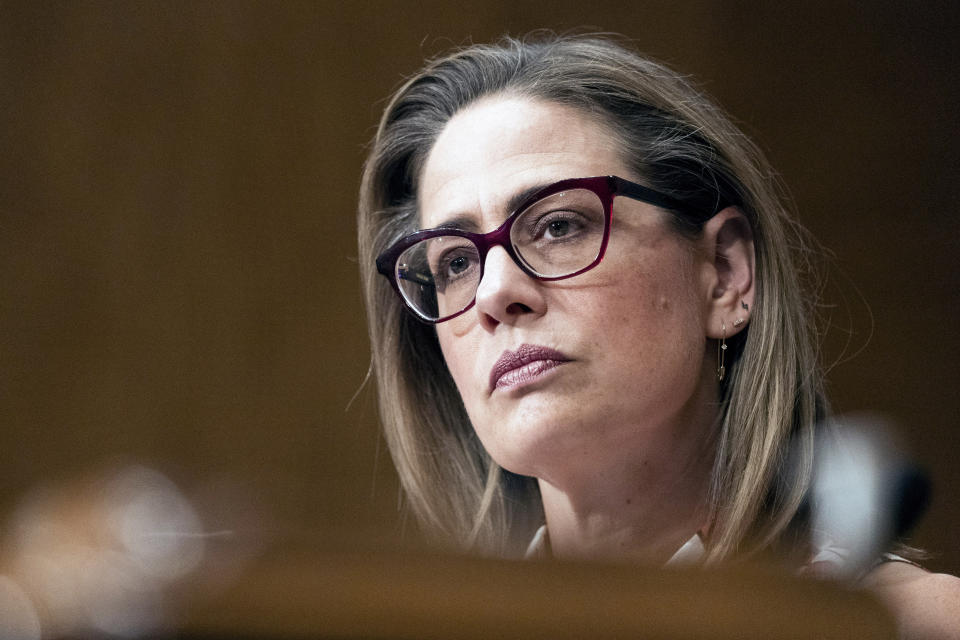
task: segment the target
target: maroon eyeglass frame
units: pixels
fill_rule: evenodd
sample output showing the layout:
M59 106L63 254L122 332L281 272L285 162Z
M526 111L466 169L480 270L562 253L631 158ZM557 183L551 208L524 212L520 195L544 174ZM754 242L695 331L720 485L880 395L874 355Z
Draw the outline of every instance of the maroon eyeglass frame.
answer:
M397 281L396 264L403 252L418 242L440 236L453 236L467 238L477 247L480 267L480 276L482 280L487 253L495 246L501 246L524 273L539 281L552 281L570 278L592 269L602 261L607 247L612 223L612 205L615 196L621 195L659 207L700 225L714 216L721 209L708 213L694 211L675 198L618 176L605 176L565 179L547 186L531 195L495 230L488 233L475 233L453 228L436 228L418 231L399 240L376 258L377 271L387 279L408 310L418 319L429 324L436 324L455 318L472 308L476 302L475 298L465 307L456 313L436 319L424 317L405 300ZM602 243L595 260L580 270L561 276L543 276L531 269L515 251L510 240L510 231L518 216L537 201L562 191L572 189L586 189L597 195L603 204L605 221Z

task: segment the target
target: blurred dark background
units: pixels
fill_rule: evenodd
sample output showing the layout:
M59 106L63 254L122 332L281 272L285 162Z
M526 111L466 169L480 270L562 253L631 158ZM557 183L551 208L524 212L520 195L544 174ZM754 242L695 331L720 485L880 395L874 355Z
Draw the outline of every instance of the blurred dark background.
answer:
M561 31L584 26L623 33L643 51L696 78L759 142L787 183L801 220L834 256L824 313L832 325L822 347L837 411L880 411L899 423L907 449L932 474L934 499L912 542L936 553L929 566L960 574L957 442L960 372L956 319L960 313L957 111L960 70L955 49L960 13L954 3L707 2L497 2L474 3L222 3L0 2L0 524L31 489L107 466L134 460L161 470L188 492L227 484L251 503L255 516L283 535L318 541L389 541L401 533L397 483L378 431L373 390L361 390L369 358L358 279L355 246L355 203L364 151L387 95L426 58L456 45L545 27Z

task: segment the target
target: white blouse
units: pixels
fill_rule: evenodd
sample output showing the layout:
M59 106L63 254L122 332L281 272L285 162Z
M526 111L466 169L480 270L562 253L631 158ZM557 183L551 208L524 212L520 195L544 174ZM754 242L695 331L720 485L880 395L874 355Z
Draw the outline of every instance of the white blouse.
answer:
M683 544L665 564L675 566L693 564L699 561L705 553L705 547L699 533L695 533L692 537ZM549 540L547 527L544 523L536 532L528 546L524 555L524 559L542 559L550 556Z
M799 570L799 574L818 575L825 577L839 577L845 573L844 568L850 554L849 550L835 544L830 540L825 540L823 546L818 547L809 562ZM697 564L705 555L705 545L698 531L678 549L665 564L665 566L681 566ZM551 557L547 527L544 523L536 532L530 542L524 555L524 559L543 559ZM881 553L872 564L860 573L860 577L878 565L885 562L903 562L919 566L917 563L892 553Z

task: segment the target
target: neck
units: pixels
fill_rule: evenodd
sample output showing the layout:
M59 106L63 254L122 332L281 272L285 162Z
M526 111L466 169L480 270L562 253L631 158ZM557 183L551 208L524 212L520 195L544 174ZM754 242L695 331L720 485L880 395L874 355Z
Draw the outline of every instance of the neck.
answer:
M570 464L538 477L550 540L551 553L558 558L625 559L660 565L666 562L682 545L707 524L710 517L709 492L715 450L710 435L716 416L716 404L698 404L702 409L683 415L683 425L661 425L643 430L648 434L662 434L661 442L655 438L647 439L641 451L621 451L605 458L607 463L601 468L587 465L582 469Z
M593 492L575 492L563 489L543 480L539 482L549 534L552 555L561 558L630 559L653 564L663 564L690 538L705 526L709 517L707 494L709 473L703 474L703 479L668 483L654 483L641 472L631 480L626 473L605 489L595 485Z

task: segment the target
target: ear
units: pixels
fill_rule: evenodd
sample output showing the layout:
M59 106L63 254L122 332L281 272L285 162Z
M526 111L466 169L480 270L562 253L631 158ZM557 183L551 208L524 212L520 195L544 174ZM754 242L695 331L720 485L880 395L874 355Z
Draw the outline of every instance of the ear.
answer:
M701 238L707 259L704 266L705 290L707 294L706 336L710 338L719 339L724 335L728 338L742 331L749 323L754 310L755 252L751 225L738 208L731 206L719 212L705 224Z

